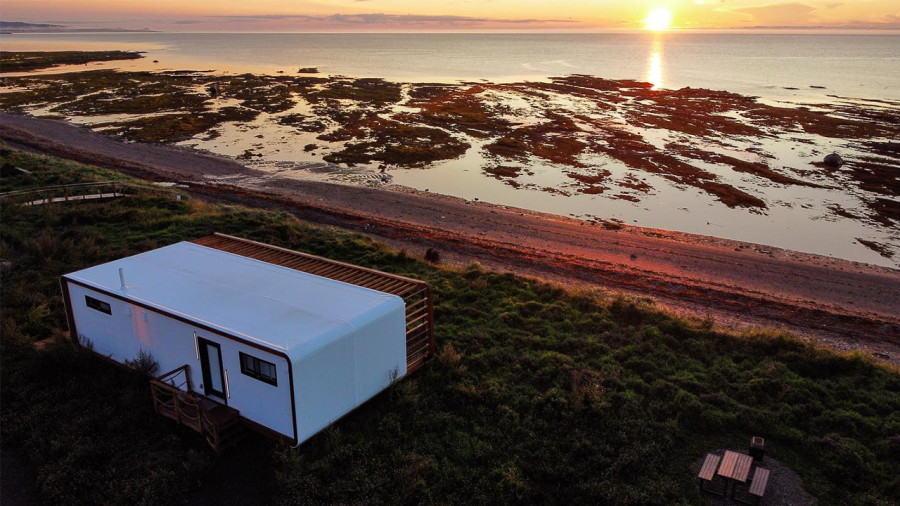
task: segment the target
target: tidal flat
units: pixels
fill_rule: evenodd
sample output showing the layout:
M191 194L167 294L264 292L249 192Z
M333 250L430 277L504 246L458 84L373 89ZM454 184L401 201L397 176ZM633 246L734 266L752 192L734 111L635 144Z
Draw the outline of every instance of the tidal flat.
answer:
M631 223L742 240L895 267L900 266L900 209L898 205L900 162L900 102L836 97L825 105L774 102L728 92L703 89L654 89L650 83L573 74L534 82L407 83L314 74L226 75L211 71L126 72L109 69L1 78L0 109L65 120L131 141L175 144L240 159L247 166L282 176L393 188L400 186L608 223ZM838 152L845 162L839 167L821 163L830 152ZM8 52L3 58L23 58Z

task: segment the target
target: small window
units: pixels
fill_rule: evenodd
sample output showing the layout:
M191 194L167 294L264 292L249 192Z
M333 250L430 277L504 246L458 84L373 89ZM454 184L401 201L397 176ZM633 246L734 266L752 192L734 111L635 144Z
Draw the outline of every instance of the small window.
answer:
M240 352L241 371L243 374L273 385L277 386L277 381L276 368L275 364L260 359Z
M89 308L111 315L111 308L110 304L96 299L89 296L85 296L86 304Z

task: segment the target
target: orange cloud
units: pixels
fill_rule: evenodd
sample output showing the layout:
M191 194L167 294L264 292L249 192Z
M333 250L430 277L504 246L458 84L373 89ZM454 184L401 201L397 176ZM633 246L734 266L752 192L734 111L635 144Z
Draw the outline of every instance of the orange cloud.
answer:
M813 14L817 9L814 7L799 3L784 3L738 9L734 11L751 16L751 24L757 25L774 26L797 25L812 24L814 20Z

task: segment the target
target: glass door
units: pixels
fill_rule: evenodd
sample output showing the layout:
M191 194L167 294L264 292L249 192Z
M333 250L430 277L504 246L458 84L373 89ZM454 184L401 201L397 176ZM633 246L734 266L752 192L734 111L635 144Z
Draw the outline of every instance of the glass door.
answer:
M203 383L202 388L205 395L215 397L227 404L224 381L224 370L222 364L220 345L211 341L198 337L198 345L202 371Z

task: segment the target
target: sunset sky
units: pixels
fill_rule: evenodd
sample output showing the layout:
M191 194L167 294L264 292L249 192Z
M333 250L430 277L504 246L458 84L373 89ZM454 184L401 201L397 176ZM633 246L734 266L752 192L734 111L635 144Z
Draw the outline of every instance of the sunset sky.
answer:
M1 16L4 21L46 22L76 26L116 27L182 31L420 31L469 30L473 31L514 30L579 31L610 29L643 29L649 12L662 8L670 15L672 28L819 27L871 29L900 29L900 2L893 0L808 0L784 2L759 0L453 0L437 2L411 0L177 0L4 0Z

